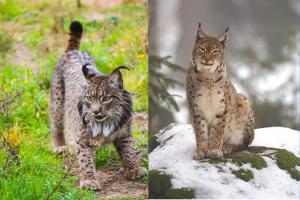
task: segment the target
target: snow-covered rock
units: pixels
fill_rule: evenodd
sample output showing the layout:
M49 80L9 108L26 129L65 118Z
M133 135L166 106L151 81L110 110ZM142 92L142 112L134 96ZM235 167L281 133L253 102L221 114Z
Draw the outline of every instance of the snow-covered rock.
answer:
M236 198L251 199L249 198L270 199L276 199L280 198L289 199L299 199L300 185L299 186L300 174L300 159L296 156L299 156L299 132L288 128L274 127L259 129L255 130L255 138L253 144L249 148L242 152L236 153L225 158L215 160L205 159L200 161L196 161L192 159L195 148L195 139L191 125L183 124L171 124L161 131L150 140L149 169L149 188L150 198Z

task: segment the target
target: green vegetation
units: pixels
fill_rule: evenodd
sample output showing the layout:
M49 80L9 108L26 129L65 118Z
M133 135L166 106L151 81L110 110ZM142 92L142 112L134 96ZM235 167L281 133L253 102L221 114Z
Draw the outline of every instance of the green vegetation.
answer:
M7 53L12 50L13 43L13 39L5 32L0 32L0 54L3 58L5 54L6 56L6 52Z
M228 161L225 159L221 158L217 158L215 159L210 159L209 158L208 163L213 164L225 163ZM206 160L202 161L200 162L206 162Z
M126 88L134 94L134 112L148 112L148 82L146 45L147 19L146 9L143 4L131 2L117 5L111 8L99 7L87 4L83 4L81 9L76 7L76 1L52 1L48 0L38 1L22 1L0 0L0 133L5 136L13 148L17 150L20 162L19 166L16 162L7 162L8 152L0 145L0 199L46 199L50 194L50 199L97 199L96 193L90 191L78 189L76 177L66 174L63 169L62 158L54 154L51 149L50 132L48 117L48 99L51 75L56 63L64 51L69 25L72 20L78 20L82 22L84 27L84 36L81 44L81 50L90 52L100 70L104 73L110 73L116 66L123 65L131 67L131 71L122 71ZM99 168L108 166L112 163L122 165L113 146L109 145L97 151L97 164ZM147 132L137 125L132 128L138 150L142 152L144 167L148 165L147 154ZM60 184L61 178L65 176L64 181ZM141 182L148 181L146 176Z
M233 154L226 157L222 159L209 159L208 161L209 163L217 166L221 166L228 162L231 162L238 166L242 166L248 163L252 166L251 167L259 170L260 169L267 167L267 163L262 156L264 156L274 160L280 169L285 170L289 173L292 178L298 181L300 180L300 174L296 167L300 165L300 159L292 153L284 149L280 149L276 148L259 146L251 146L246 149L246 151ZM253 174L251 170L241 168L237 170L231 169L232 174L241 179L245 181L249 181L253 178ZM199 162L207 162L205 159Z
M172 177L161 172L156 170L153 170L149 172L149 198L156 199L156 198L165 199L190 199L195 198L195 195L193 190L185 188L177 189L171 188L172 186L171 181L170 181Z
M252 154L253 155L244 154L242 155L232 156L231 158L233 163L238 164L236 165L242 166L244 164L250 163L252 168L261 169L267 167L267 163L266 162L261 156Z
M287 171L294 180L295 178L298 182L300 179L300 174L299 170L296 169L296 166L300 166L300 158L297 157L292 153L286 150L282 149L278 151L276 155L276 161L279 168Z
M253 174L252 171L251 171L247 169L248 170L240 169L238 170L233 170L231 171L232 173L233 174L238 178L243 180L247 182L253 178Z

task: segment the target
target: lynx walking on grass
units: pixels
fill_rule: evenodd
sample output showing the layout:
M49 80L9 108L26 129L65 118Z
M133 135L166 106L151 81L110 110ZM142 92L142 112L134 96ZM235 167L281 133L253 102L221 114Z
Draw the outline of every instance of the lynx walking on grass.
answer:
M80 172L80 187L95 190L99 190L101 185L96 176L96 168L94 163L96 148L110 142L114 144L119 154L125 169L125 178L133 180L139 177L142 171L140 164L140 158L134 147L131 132L131 120L132 102L130 93L124 90L122 76L120 69L127 68L122 66L115 69L110 75L106 76L99 72L96 67L94 61L88 53L79 51L80 41L83 29L81 23L74 21L70 27L70 34L67 48L56 67L52 77L51 88L51 93L49 109L51 125L52 139L54 151L58 152L68 151L76 154Z
M189 112L193 125L196 138L196 151L193 158L197 160L207 157L212 158L220 158L227 154L246 148L254 140L254 118L252 109L246 97L237 93L234 87L229 80L227 76L226 67L224 63L224 54L226 45L228 38L228 28L217 38L206 35L201 28L200 22L198 29L191 62L187 74L187 98L189 106Z

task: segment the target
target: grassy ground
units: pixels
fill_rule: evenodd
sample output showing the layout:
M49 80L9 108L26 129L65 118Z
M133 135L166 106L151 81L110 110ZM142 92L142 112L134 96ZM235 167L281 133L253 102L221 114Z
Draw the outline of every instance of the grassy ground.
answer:
M98 198L98 194L90 191L77 189L77 177L66 175L62 167L62 158L52 153L50 141L50 133L48 117L48 98L51 74L57 61L63 52L66 43L68 28L71 21L75 19L81 21L84 26L84 36L82 41L81 50L88 51L92 54L100 70L104 73L108 73L117 66L124 65L132 67L132 71L123 71L125 87L134 94L134 111L147 113L148 107L148 80L146 47L147 15L145 5L132 1L109 8L83 4L81 9L76 8L76 1L52 1L48 0L38 1L21 1L0 0L0 131L7 139L12 147L17 150L20 161L19 166L15 161L7 162L7 151L0 147L0 199L48 199L94 199ZM143 155L143 165L147 167L147 134L143 120L134 124L133 132L137 148ZM121 166L117 153L111 145L97 151L97 167L105 169L111 165ZM143 184L147 182L147 176L138 181ZM126 194L123 198L132 198ZM61 183L62 177L65 177Z

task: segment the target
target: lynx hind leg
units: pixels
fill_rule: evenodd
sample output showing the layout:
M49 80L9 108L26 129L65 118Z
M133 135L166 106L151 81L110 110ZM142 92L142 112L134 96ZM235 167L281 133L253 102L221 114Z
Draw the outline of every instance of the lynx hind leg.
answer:
M61 153L67 150L67 148L63 132L63 115L64 93L64 89L63 78L61 72L58 67L56 68L53 74L51 86L50 102L49 109L50 120L52 137L53 150L57 153Z
M132 136L129 133L129 135L119 138L115 139L113 142L114 145L117 150L120 157L122 161L125 171L125 178L129 180L134 180L140 177L144 171L142 167L140 167L140 157L134 147L133 140Z
M239 150L243 149L243 145L239 145L231 144L224 143L222 149L223 154L226 155L230 154Z
M251 107L250 104L245 96L241 94L238 94L238 117L239 121L244 125L243 130L244 136L242 142L239 144L232 144L224 143L222 149L224 155L227 155L237 151L240 151L248 147L252 142L254 138L254 115Z
M245 96L241 94L238 94L239 99L238 100L238 104L240 116L242 116L243 121L244 119L245 129L244 146L247 147L251 144L254 139L254 134L255 122L254 115L253 111L249 102Z

